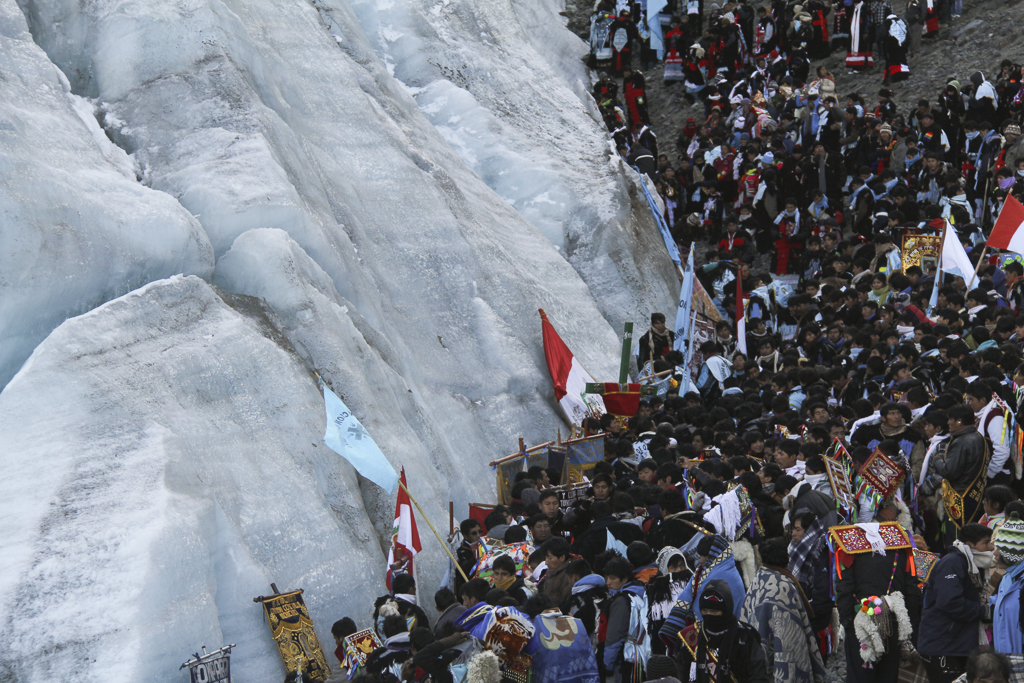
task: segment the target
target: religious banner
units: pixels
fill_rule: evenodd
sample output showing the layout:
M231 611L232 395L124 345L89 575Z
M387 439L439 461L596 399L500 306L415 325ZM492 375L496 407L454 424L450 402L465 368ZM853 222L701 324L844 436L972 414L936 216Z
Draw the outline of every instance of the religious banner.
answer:
M693 350L688 369L689 369L691 381L690 385L690 389L696 391L696 381L699 376L701 366L703 363L703 355L699 350L700 346L705 342L713 339L715 334L714 323L707 320L696 319L694 323L692 333L692 338Z
M864 529L857 525L843 525L831 527L829 533L837 549L849 554L855 554L873 552L874 548ZM878 531L879 536L886 549L893 550L911 548L911 543L906 533L898 522L884 522L879 524Z
M940 558L937 554L924 551L914 548L913 553L916 577L920 583L924 583L928 581L931 573Z
M302 597L303 590L299 589L287 593L255 598L254 601L261 602L275 642L287 670L292 671L300 669L303 673L325 681L331 672L315 631L314 626Z
M834 498L841 507L849 511L857 509L856 500L843 464L838 460L827 456L823 456L823 460L825 464L826 471Z
M868 484L884 499L890 497L901 485L905 476L905 472L877 447L861 470L860 474L864 481Z
M930 267L937 268L942 237L938 235L931 236L906 234L903 238L901 254L903 271L912 266L920 266L925 273L929 272Z
M182 664L178 669L189 668L190 683L231 683L230 664L230 650L236 645L232 644L211 652L207 653L204 645L202 655L195 653L194 658Z
M604 459L604 435L600 434L595 436L562 442L565 449L565 463L561 481L565 484L578 484L583 482L585 478L589 480L592 476L595 465Z
M712 321L712 330L713 328L713 323L721 320L721 316L712 299L698 279L694 278L692 305L693 310L696 310L698 314Z
M361 670L372 652L378 648L383 647L383 644L373 629L366 629L355 633L343 639L342 643L345 655L343 664L347 671L350 680L362 672Z
M582 483L578 484L568 484L557 488L556 491L558 495L559 504L560 508L563 512L571 507L575 503L586 499L588 490L590 487L590 483Z

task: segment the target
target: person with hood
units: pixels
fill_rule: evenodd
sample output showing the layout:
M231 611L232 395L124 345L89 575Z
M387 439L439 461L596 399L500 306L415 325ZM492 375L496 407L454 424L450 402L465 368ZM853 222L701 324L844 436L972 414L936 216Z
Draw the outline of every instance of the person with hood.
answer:
M656 633L660 631L692 575L681 549L666 545L659 553L657 559L659 575L648 583L647 587L650 610L651 632ZM665 651L665 646L659 637L652 641L652 652L662 655Z
M883 41L886 63L883 80L883 84L895 83L909 78L910 72L908 61L908 25L894 14L890 14L885 20L884 26L885 34Z
M741 681L745 683L769 683L772 679L757 630L736 618L736 602L729 584L722 580L712 580L704 587L699 597L699 608L706 616L694 631L696 636L686 643L688 650L692 648L691 655L696 664L696 683L710 683L714 681Z
M724 389L723 382L731 376L732 370L730 363L720 355L723 347L714 341L706 341L699 348L704 357L696 384L701 396L706 399L720 396Z
M993 540L997 570L993 572L992 582L999 586L993 604L993 648L1009 657L1013 672L1010 680L1019 680L1024 671L1024 611L1021 604L1024 579L1024 522L1016 512L1011 512L1008 518L994 535Z
M412 658L408 627L405 619L397 614L385 616L380 630L385 644L371 653L367 659L363 668L366 672L375 676L382 681L393 681L402 680L402 668L406 661Z
M633 579L633 567L625 558L615 557L608 561L604 567L603 572L610 597L606 604L604 619L604 637L601 663L605 681L611 679L627 683L642 683L642 675L651 653L650 632L648 626L649 604L644 586Z
M972 523L964 526L949 552L939 560L931 572L923 593L923 606L917 646L928 674L929 683L950 683L966 671L967 658L978 646L981 622L986 613L985 571L991 567L993 559L992 530L980 524Z
M773 672L775 683L822 683L826 675L816 636L812 629L809 616L812 610L806 595L799 583L788 570L789 559L785 539L771 538L760 542L759 549L763 565L756 575L746 595L740 619L757 630L765 650L768 670Z
M567 570L575 580L570 597L562 603L561 608L562 613L579 619L583 624L587 634L592 642L596 642L596 636L601 608L608 595L608 590L604 577L598 574L591 573L590 564L581 559L572 561Z
M970 76L971 92L967 107L967 118L977 122L986 121L990 123L995 120L998 107L998 97L993 85L987 81L982 72L976 71Z
M681 593L677 602L660 632L663 640L667 641L677 637L688 620L702 621L700 602L693 597L700 595L710 582L719 579L727 583L731 591L730 596L736 596L739 600L731 605L733 616L738 618L742 607L742 601L745 596L745 587L736 565L731 546L725 538L719 535L705 534L697 543L695 549L697 560L693 576Z
M631 66L632 45L641 41L635 22L631 16L629 8L623 8L609 28L609 34L612 47L612 71L615 76L622 76L625 70Z
M530 598L525 607L526 613L532 617L535 630L532 641L528 649L534 652L532 656L532 682L537 683L599 683L600 676L590 639L581 620L565 614L544 595L537 595Z

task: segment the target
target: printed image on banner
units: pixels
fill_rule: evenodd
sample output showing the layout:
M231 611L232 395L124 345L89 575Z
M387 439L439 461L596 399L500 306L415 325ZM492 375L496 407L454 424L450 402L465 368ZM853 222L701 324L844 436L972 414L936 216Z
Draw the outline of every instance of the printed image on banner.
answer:
M920 266L925 273L929 272L929 267L937 267L942 237L938 236L912 235L904 235L901 253L902 267L905 272L907 268L914 266Z
M584 477L591 478L596 463L604 460L604 434L581 439L563 442L566 451L565 464L562 480L562 484L572 484L583 483Z
M262 604L275 641L287 670L294 672L299 665L304 673L325 680L331 673L302 596L302 589L264 598Z
M192 660L183 665L189 667L190 683L231 683L230 664L230 648L226 648L221 651L211 653L198 659Z
M714 323L706 320L697 319L694 324L692 334L693 351L689 366L691 381L691 389L695 389L701 366L703 362L703 355L699 350L700 345L712 339L714 334Z
M499 504L506 505L511 501L511 491L516 474L524 470L524 458L517 458L512 460L496 465L496 473L498 500Z
M366 629L355 633L343 639L342 643L344 647L345 657L344 666L349 671L349 680L362 673L362 669L373 650L384 646L373 629Z

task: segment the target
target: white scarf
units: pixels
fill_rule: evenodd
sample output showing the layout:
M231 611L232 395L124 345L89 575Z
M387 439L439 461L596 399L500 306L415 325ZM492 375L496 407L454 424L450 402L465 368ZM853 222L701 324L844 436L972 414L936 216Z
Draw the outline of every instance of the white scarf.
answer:
M905 23L894 15L890 15L889 18L893 20L890 26L889 35L896 39L898 44L902 46L907 36L907 27Z
M929 444L922 467L920 476L918 486L922 486L927 478L930 465L930 460L937 450L939 444L943 441L949 439L950 434L937 434L929 439Z
M878 554L885 555L886 551L886 545L880 534L880 523L871 522L873 523L859 523L855 525L864 531L866 539L871 546L874 553Z
M969 573L972 575L978 575L979 571L975 561L973 552L970 546L959 540L955 540L953 543L953 548L961 553L966 558L969 568Z
M850 51L852 55L860 52L859 45L861 39L860 30L860 16L865 3L861 2L855 6L850 19Z

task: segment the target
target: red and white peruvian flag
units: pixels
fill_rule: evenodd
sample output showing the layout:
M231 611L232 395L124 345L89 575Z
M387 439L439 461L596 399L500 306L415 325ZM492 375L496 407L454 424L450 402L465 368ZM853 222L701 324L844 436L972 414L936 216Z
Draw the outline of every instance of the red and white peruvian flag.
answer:
M1011 195L1007 196L987 242L988 247L1002 249L1024 255L1024 206Z
M392 542L389 552L386 585L390 593L392 586L392 580L395 575L404 573L413 574L413 558L422 548L409 496L406 490L406 477L403 467L400 477L401 484L399 488L396 503L395 519L392 532Z
M584 401L586 384L595 382L594 378L587 372L577 360L550 323L543 309L539 309L542 320L543 345L546 359L552 379L556 398L573 425L580 426L584 418L591 416L598 416L606 412L601 396L596 394L587 395Z

